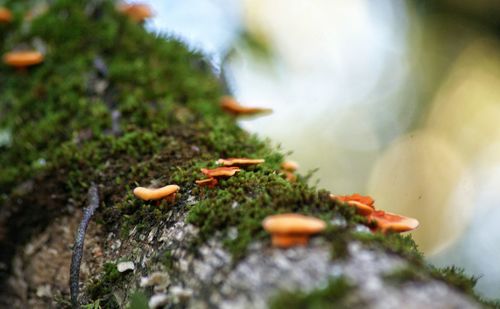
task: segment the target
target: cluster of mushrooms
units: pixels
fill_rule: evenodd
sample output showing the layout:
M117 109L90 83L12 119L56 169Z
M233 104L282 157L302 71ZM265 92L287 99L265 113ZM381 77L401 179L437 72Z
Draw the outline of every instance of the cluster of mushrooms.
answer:
M37 65L44 61L44 56L42 52L32 49L24 49L18 49L5 53L2 58L3 62L7 65L22 72L26 71L29 67ZM147 19L153 16L153 12L147 5L139 3L128 4L124 3L120 3L117 7L118 11L127 16L132 20L138 23L142 23ZM14 18L12 12L8 9L4 7L0 7L0 24L7 24L12 22ZM32 17L29 13L26 17L27 20L31 19Z
M328 224L322 220L314 217L293 213L267 216L262 223L264 229L271 234L272 246L284 248L307 244L310 236L323 232ZM374 200L370 197L357 194L342 196L330 194L330 198L355 208L357 213L366 218L372 231L389 232L405 232L415 229L420 223L415 219L375 209ZM202 168L201 172L207 177L194 182L199 186L205 186L211 188L215 188L221 178L227 178L233 176L243 168L264 163L264 159L234 158L218 159L219 167L211 169ZM3 54L3 62L8 65L24 72L28 67L42 63L45 57L41 52L34 50L18 50ZM138 198L147 201L157 201L166 200L170 202L175 201L176 194L181 188L177 185L173 184L158 188L152 188L138 187L133 190L133 194ZM241 106L232 96L222 96L220 103L222 110L235 117L260 115L271 113L271 109ZM138 3L130 4L120 3L116 9L138 23L142 23L153 15L152 11L147 5ZM296 181L295 171L299 168L296 162L283 162L281 172L289 182ZM0 7L0 24L12 23L13 15L10 10Z
M307 245L310 237L325 230L327 226L326 222L317 218L294 213L285 213L266 217L262 223L263 228L271 235L272 246L283 248L287 248L299 245ZM357 214L364 216L367 220L368 225L373 232L379 231L383 233L392 232L405 232L415 229L419 224L416 219L394 214L380 210L375 210L374 201L371 197L357 194L346 196L330 194L330 200L341 202L355 209ZM219 167L211 169L202 167L201 171L206 177L194 182L199 186L205 186L211 188L215 188L221 178L228 178L233 176L244 168L264 163L265 159L237 158L217 159ZM232 116L252 116L269 113L271 110L263 108L241 106L234 98L225 95L221 100L220 105L223 110ZM171 199L179 189L176 184L157 189L137 188L133 191L136 196L145 200L150 200L153 196L157 199ZM296 181L295 172L298 168L298 163L287 161L281 164L281 172L288 181L292 182ZM145 197L144 192L148 193Z

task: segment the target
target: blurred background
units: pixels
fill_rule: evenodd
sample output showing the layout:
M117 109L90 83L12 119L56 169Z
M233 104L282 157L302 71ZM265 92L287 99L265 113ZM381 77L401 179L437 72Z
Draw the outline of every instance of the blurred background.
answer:
M361 193L374 196L378 208L418 218L422 225L413 235L430 262L438 266L456 265L465 268L467 273L479 276L478 291L486 297L500 298L500 150L500 0L435 0L431 1L361 0L143 0L151 5L157 16L146 24L151 31L165 33L180 38L194 49L202 51L212 63L215 72L224 78L235 97L244 105L273 108L273 115L241 122L242 127L272 141L291 153L288 158L299 162L303 174L317 168L318 186L339 194Z

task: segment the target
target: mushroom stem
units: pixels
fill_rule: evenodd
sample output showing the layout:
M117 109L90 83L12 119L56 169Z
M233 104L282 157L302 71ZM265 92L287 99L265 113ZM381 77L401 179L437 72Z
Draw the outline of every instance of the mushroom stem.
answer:
M309 239L309 235L295 234L273 234L272 237L272 245L277 247L284 248L300 245L304 246L308 244Z

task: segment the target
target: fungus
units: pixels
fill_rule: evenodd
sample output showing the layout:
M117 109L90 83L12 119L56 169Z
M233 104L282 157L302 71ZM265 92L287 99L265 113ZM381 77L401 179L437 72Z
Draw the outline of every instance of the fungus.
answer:
M290 161L286 161L281 164L282 171L285 176L286 180L290 182L295 182L297 178L295 174L294 173L299 167L299 166L296 162Z
M218 159L217 163L224 166L245 166L261 164L262 163L266 161L263 159L259 159L239 158L229 158L227 159Z
M118 5L118 11L119 11L126 15L136 22L140 23L153 16L153 15L152 11L148 5L140 3L128 4L123 4L125 3Z
M420 225L417 219L412 218L399 215L383 211L374 211L367 217L369 221L374 221L376 225L372 230L378 230L383 233L387 233L388 231L397 232L405 232L410 231L415 229Z
M170 199L175 199L175 194L179 191L180 187L176 185L168 185L157 189L140 187L135 188L133 192L135 196L143 200L147 201L151 200Z
M249 116L261 114L267 114L272 112L273 110L265 108L247 107L242 106L233 98L229 96L223 96L220 101L221 107L224 111L234 116L242 116L246 115Z
M337 199L344 202L353 201L359 202L372 207L374 206L374 199L369 196L363 196L357 193L355 193L351 195L339 196L341 195L336 196Z
M298 245L307 245L310 236L322 232L326 227L326 223L322 220L313 217L290 213L286 214L273 215L266 217L262 223L264 229L272 235L272 245L276 247L285 248Z
M8 65L14 67L18 69L24 69L30 66L32 66L43 62L44 58L43 54L37 51L12 51L4 54L3 58L3 62Z
M202 168L201 171L202 173L211 178L218 177L230 177L235 175L235 173L241 171L238 167L217 167L219 168L210 169Z
M371 198L367 197L360 196L359 194L355 194L351 196L340 196L332 194L330 194L330 199L333 200L339 201L347 204L347 205L355 208L357 213L364 216L370 215L375 209L373 205L373 201ZM349 198L356 195L356 199L351 199ZM365 201L369 203L371 204L367 204L360 201L361 200ZM362 198L357 198L360 197Z
M2 7L0 7L0 23L2 23L6 24L11 22L12 20L12 14L10 10L6 8Z
M216 178L210 177L210 178L198 180L195 181L196 184L200 186L205 186L211 188L213 188L218 184L218 180Z
M282 170L290 172L295 172L299 167L298 163L297 163L293 161L286 161L281 164L281 166Z

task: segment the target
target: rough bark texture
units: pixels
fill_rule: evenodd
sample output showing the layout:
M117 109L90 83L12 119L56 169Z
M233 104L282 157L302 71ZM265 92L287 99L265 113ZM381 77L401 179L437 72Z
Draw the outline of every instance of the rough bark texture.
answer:
M327 192L307 185L308 177L298 175L297 181L291 184L279 169L284 157L276 149L239 129L234 119L224 114L217 104L222 88L201 55L188 50L175 40L149 34L138 24L117 13L111 1L54 0L47 3L11 0L5 4L15 12L15 22L1 26L1 52L28 45L46 51L45 63L21 73L2 65L0 69L0 167L1 306L43 308L69 306L69 280L72 245L86 203L85 194L92 181L98 185L100 206L87 231L80 277L80 302L94 308L147 307L147 303L170 307L222 308L343 306L365 308L474 308L493 304L480 303L473 291L474 279L467 278L454 268L439 270L428 267L409 236L372 234L365 226L370 224L347 206L330 200ZM320 217L328 222L328 229L307 246L285 250L272 248L259 222L268 214L296 212ZM248 168L211 189L194 186L194 180L202 178L199 168L215 166L215 160L226 157L266 158L266 162L258 167ZM160 186L176 183L182 188L174 202L146 202L136 199L131 193L135 185ZM134 269L122 272L116 268L122 262L134 262Z

